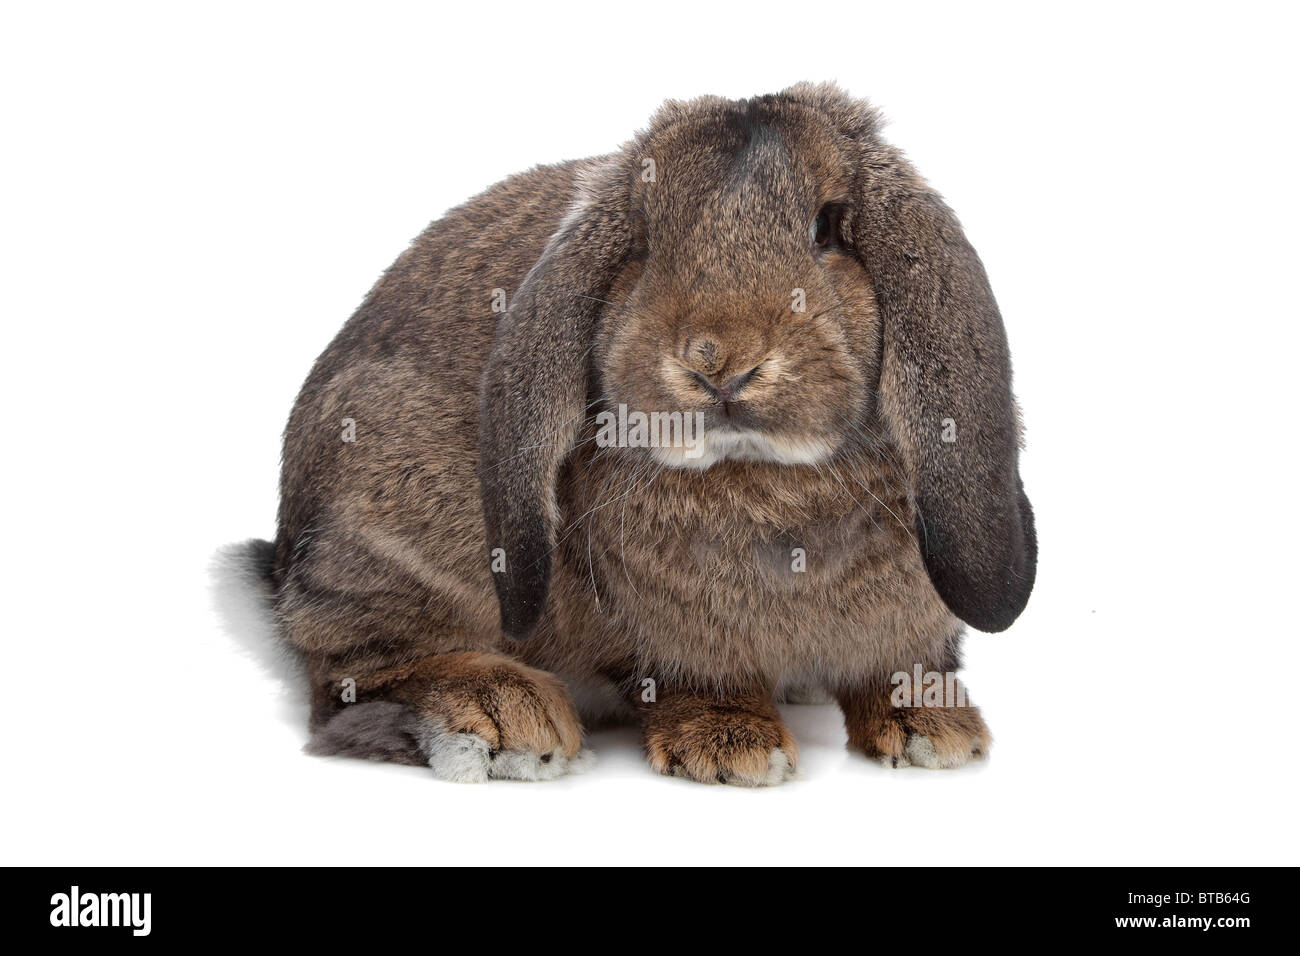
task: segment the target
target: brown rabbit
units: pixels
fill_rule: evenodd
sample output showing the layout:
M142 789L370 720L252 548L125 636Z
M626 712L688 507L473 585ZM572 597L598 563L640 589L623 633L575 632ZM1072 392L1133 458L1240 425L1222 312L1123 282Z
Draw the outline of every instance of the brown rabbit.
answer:
M585 763L580 720L637 719L652 767L707 782L775 784L793 773L797 750L773 703L790 687L825 687L842 705L851 746L893 765L956 766L987 751L989 732L954 680L964 622L988 632L1008 628L1027 603L1037 558L1032 513L1017 471L1019 429L1004 329L982 266L950 211L897 150L881 141L875 111L832 86L802 85L753 100L704 99L664 105L645 132L610 156L535 169L504 181L431 225L385 274L310 373L286 429L279 529L271 567L279 619L313 686L313 750L425 764L449 780L555 777ZM931 672L948 676L945 695L899 707L905 681Z

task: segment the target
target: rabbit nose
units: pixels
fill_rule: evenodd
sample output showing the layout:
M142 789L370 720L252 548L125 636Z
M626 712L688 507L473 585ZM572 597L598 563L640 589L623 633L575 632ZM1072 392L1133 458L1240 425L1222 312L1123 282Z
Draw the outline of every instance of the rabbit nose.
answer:
M725 403L732 400L753 378L761 366L761 363L748 371L732 376L719 383L716 376L707 376L698 372L692 373L696 381L715 400Z
M707 376L715 376L721 371L727 357L719 343L709 338L691 338L687 337L681 349L682 358L697 374L702 373Z

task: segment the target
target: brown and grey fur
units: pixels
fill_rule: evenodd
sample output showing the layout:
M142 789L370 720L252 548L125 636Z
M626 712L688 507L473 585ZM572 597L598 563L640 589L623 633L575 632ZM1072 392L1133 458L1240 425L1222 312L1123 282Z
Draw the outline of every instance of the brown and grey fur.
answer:
M449 779L553 776L582 766L580 723L566 684L590 714L639 720L654 769L709 781L772 783L789 776L797 755L772 701L789 686L823 686L842 703L852 746L889 762L951 767L987 750L989 736L975 708L896 709L889 702L891 673L956 670L963 621L986 631L1007 628L1028 601L1037 557L1031 512L1017 473L1018 427L1005 334L983 270L950 211L895 149L878 139L876 113L833 87L802 85L769 97L666 104L639 137L608 157L537 168L506 180L432 224L392 266L314 367L288 422L274 568L279 621L310 672L315 750L427 764ZM703 411L718 456L704 467L650 449L596 447L595 414L622 404L646 411ZM810 243L810 224L827 205L835 213L827 243ZM725 406L700 383L731 383L756 369ZM507 313L491 311L495 288L511 296ZM805 290L806 311L792 311L793 289ZM722 439L728 426L765 437ZM492 572L492 549L504 551L505 571ZM355 421L355 441L342 441L343 419ZM792 571L794 548L806 554L806 571ZM355 681L356 703L343 702L346 679ZM950 418L958 440L940 440Z

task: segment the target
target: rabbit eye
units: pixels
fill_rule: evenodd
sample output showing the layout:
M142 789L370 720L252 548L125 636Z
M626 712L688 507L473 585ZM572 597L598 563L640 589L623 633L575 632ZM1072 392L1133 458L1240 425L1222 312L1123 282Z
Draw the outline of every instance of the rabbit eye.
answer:
M822 208L810 226L809 234L811 247L814 252L818 252L835 245L837 240L840 214L839 207L833 204L828 204Z

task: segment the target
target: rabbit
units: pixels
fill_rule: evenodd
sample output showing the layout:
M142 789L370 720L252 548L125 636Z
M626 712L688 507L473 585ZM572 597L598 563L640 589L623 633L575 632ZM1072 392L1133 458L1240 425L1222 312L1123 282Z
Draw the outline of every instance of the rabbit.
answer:
M796 775L798 749L775 704L785 695L820 690L840 704L851 748L892 767L954 768L987 754L991 735L955 675L964 627L1001 632L1024 610L1038 561L1033 515L1018 472L1021 430L1003 324L983 268L951 211L897 149L881 140L877 110L831 84L802 84L756 99L668 101L621 150L596 158L538 167L505 180L431 224L390 267L310 372L285 430L277 540L265 558L279 627L305 667L312 695L310 750L426 766L447 781L550 780L589 766L583 726L634 722L653 770L706 783L770 786ZM648 440L636 412L670 421L666 441Z

